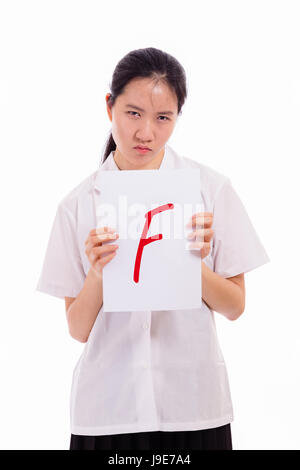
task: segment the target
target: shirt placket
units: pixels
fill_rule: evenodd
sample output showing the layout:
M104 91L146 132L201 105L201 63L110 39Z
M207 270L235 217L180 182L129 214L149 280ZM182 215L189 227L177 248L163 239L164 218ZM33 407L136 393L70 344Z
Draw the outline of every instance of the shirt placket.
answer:
M137 393L137 411L140 423L142 424L158 425L158 421L157 410L155 400L153 380L153 374L151 358L151 311L142 311L138 312L134 312L136 323L136 334L140 336L139 347L136 352L137 353L136 362L136 371L138 378L137 383L140 388L139 393Z

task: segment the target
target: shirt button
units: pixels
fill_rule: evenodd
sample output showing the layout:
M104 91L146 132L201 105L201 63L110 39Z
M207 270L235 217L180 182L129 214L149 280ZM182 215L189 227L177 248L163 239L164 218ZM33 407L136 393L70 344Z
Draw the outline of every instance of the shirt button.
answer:
M148 366L146 362L142 362L141 364L142 368L147 369Z
M149 328L149 323L145 322L143 325L143 327L145 330Z

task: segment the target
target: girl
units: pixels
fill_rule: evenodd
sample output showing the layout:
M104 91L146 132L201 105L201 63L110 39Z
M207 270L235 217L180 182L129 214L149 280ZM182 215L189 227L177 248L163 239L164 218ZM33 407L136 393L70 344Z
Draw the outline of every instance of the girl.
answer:
M70 333L73 338L85 344L83 352L76 365L73 375L70 406L71 428L70 450L193 449L232 450L230 423L234 420L226 367L216 334L214 310L233 321L243 313L245 306L244 273L266 263L269 259L254 229L243 205L227 177L207 166L177 154L167 143L172 134L186 97L186 79L184 70L174 57L154 47L130 51L117 65L113 75L111 90L106 96L107 113L112 124L112 132L107 143L100 168L64 197L58 207L37 289L65 300L66 314ZM201 249L199 260L202 264L202 293L203 303L201 309L166 311L120 312L103 312L103 298L102 283L104 266L118 255L118 234L115 227L98 226L95 211L95 197L101 197L101 171L177 169L180 168L201 168L201 194L206 212L194 214L190 222L190 245Z

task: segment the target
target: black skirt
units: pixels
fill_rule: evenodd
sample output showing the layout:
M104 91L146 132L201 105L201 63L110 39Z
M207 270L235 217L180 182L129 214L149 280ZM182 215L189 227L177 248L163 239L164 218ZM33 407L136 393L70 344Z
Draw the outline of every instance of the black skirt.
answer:
M203 430L187 431L157 431L128 433L108 435L93 436L77 435L71 434L70 446L70 450L155 450L159 449L194 450L232 450L232 440L230 423L223 426Z

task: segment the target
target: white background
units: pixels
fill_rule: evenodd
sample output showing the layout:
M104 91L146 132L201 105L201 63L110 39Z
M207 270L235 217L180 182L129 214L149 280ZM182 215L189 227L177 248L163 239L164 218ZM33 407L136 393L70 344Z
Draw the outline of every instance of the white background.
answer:
M188 97L169 143L178 153L203 163L228 176L243 202L258 234L271 259L270 263L246 274L246 310L235 323L216 313L218 336L229 374L235 419L231 426L234 449L300 449L299 420L300 373L299 308L299 186L300 72L299 63L300 25L299 1L178 1L172 0L132 1L50 0L6 1L0 3L0 56L1 248L1 347L0 449L69 449L69 399L72 371L85 345L69 337L64 301L35 291L57 205L68 192L98 168L111 126L106 112L105 99L116 63L131 50L150 46L159 48L175 56L185 68L188 81Z

